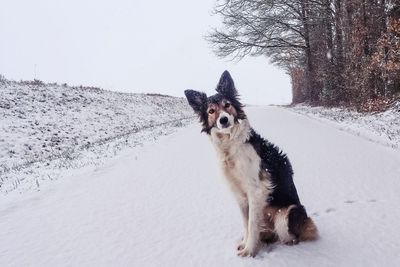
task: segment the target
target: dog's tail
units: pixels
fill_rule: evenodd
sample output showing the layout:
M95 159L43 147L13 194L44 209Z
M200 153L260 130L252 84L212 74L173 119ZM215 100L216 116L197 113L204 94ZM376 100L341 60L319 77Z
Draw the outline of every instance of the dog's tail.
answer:
M318 239L318 230L312 219L309 217L307 217L304 221L302 225L300 227L299 240L302 241L310 241Z
M293 234L298 237L299 241L310 241L318 239L318 231L316 226L311 218L307 216L306 210L305 210L304 206L300 205L294 206L294 205L289 208L288 221L288 225L289 231Z

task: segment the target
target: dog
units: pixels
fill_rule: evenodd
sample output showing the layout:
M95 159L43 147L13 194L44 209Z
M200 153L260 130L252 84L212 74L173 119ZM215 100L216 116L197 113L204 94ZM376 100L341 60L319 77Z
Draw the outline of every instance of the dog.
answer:
M224 71L218 83L215 95L208 97L205 93L192 90L185 90L185 95L189 104L198 116L202 125L202 131L209 135L210 139L216 150L220 165L231 189L239 205L242 214L244 226L244 234L242 240L237 247L237 254L242 257L249 256L255 257L263 242L271 243L277 241L290 245L296 244L300 241L315 240L318 236L317 228L311 218L307 216L306 210L300 202L293 180L293 172L291 164L287 156L276 146L263 138L251 128L232 78L228 71Z

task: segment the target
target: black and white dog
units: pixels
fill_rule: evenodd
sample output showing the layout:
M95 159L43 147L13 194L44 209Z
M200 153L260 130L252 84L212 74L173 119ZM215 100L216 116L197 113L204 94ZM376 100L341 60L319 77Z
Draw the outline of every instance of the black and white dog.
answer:
M237 248L239 256L255 256L259 249L261 241L268 242L280 241L286 244L296 244L300 241L317 239L317 228L300 202L292 177L293 173L289 159L276 146L264 139L251 128L238 97L238 93L229 72L225 71L222 75L216 89L217 94L207 97L205 93L192 90L185 90L185 94L190 105L198 115L202 124L202 131L208 134L217 152L221 167L236 198L242 212L245 230L243 239Z

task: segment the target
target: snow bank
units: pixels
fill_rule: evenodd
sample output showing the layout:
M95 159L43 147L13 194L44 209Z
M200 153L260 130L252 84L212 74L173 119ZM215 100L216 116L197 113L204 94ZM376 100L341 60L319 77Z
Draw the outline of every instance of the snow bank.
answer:
M174 128L182 126L191 120L193 114L183 98L160 95L136 94L121 93L108 91L93 87L71 87L67 85L45 84L39 81L20 82L0 80L0 192L8 192L20 187L23 183L25 188L38 188L43 180L55 179L60 168L74 168L97 162L99 158L112 156L124 147L129 146L135 146L160 135L170 133Z
M397 103L384 112L368 113L361 113L347 109L337 108L312 107L304 105L297 105L288 109L293 111L324 122L329 124L339 129L356 135L374 142L397 149L400 149L400 102Z

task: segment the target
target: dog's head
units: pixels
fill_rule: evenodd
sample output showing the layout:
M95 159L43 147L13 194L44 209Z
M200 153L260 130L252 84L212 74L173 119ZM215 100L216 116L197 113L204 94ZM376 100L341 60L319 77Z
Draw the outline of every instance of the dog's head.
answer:
M229 133L231 128L241 120L246 119L246 116L243 110L243 106L239 100L239 96L231 76L228 71L224 71L219 81L216 90L218 94L208 97L205 93L192 90L185 90L185 94L190 105L199 117L203 127L202 132L210 133L212 128L216 127L221 133Z

